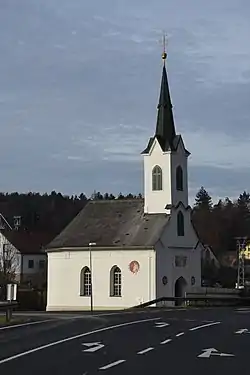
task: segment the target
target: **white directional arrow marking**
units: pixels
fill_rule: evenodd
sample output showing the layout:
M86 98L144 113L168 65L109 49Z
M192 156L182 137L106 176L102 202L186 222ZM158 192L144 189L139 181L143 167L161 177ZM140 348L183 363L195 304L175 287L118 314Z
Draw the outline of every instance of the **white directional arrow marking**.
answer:
M169 323L160 322L156 322L156 324L155 322L156 328L161 328L167 326L169 326Z
M199 355L198 356L198 357L203 358L209 358L211 356L212 352L218 352L215 348L212 348L208 349L203 349L203 353Z
M89 349L82 350L85 352L94 352L104 347L106 345L99 343L101 342L94 342L92 343L83 343L82 345L89 347Z
M203 358L210 358L210 356L217 356L226 357L230 357L234 356L233 354L223 353L219 353L217 349L213 348L209 348L207 349L203 349L203 353L199 355L198 356L198 357Z
M234 333L239 334L248 333L249 335L250 331L249 333L248 329L241 329L237 331Z

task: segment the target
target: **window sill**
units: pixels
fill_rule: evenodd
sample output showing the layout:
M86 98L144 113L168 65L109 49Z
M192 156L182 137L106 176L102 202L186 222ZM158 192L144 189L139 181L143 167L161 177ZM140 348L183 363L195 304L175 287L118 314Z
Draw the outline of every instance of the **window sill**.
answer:
M110 298L122 298L122 296L120 296L110 295Z

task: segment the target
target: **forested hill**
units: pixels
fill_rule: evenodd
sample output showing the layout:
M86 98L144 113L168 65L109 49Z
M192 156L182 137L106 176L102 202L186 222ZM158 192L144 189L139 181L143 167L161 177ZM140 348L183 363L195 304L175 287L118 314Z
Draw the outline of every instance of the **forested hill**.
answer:
M85 205L89 199L131 199L141 198L141 195L136 196L131 194L125 195L119 194L117 198L112 194L106 193L102 195L100 192L94 192L91 197L87 197L83 193L78 196L64 196L60 193L54 191L49 194L31 193L24 194L14 193L0 193L0 212L13 227L13 216L21 216L21 225L20 230L25 230L31 232L50 232L52 236L57 234L70 222ZM229 250L235 250L236 242L235 238L239 236L247 236L250 240L250 196L247 192L243 192L233 203L228 197L214 204L209 194L203 187L197 193L192 215L192 220L202 242L211 246L216 254L224 253Z
M116 199L113 194L106 193L103 195L99 192L94 192L91 197L87 198L83 193L78 196L66 196L53 191L49 194L31 193L24 194L14 193L0 193L0 212L7 220L12 227L14 216L21 216L21 226L19 230L48 232L56 234L60 232L77 214L85 205L89 199ZM130 194L126 196L119 194L118 199L126 199L137 198L137 197Z

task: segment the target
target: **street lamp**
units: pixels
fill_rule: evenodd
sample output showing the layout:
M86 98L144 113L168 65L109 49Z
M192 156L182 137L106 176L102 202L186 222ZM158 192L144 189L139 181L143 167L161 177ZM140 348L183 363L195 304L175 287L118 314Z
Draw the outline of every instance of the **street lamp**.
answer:
M89 257L90 273L91 276L90 281L90 303L91 313L93 313L93 283L92 266L92 246L96 246L96 243L94 242L89 242Z

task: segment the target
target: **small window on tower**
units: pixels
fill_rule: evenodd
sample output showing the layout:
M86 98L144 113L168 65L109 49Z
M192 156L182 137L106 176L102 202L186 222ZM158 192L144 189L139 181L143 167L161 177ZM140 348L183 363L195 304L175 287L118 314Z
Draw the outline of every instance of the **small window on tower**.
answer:
M182 166L178 166L176 169L176 189L180 191L183 191L183 171L181 167Z
M177 235L180 236L184 236L184 216L182 212L180 210L177 215Z
M157 191L162 190L162 170L158 165L154 167L152 173L152 189L153 191Z

